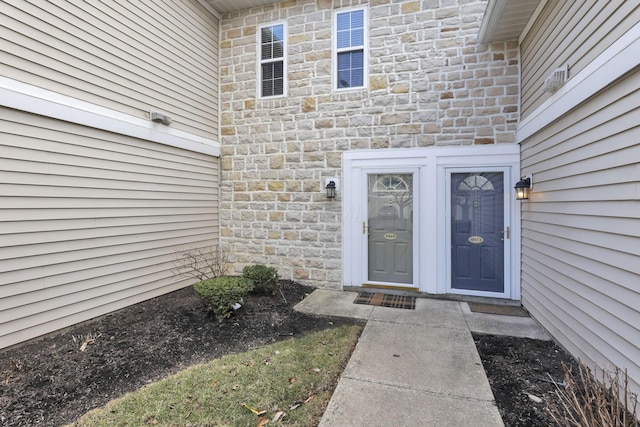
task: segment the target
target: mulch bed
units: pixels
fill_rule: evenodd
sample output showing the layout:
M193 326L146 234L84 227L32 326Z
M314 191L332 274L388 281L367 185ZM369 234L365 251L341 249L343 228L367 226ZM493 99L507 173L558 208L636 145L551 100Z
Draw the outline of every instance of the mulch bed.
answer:
M550 380L560 383L564 380L563 362L571 367L577 372L577 363L569 354L553 342L523 338L474 334L474 339L493 392L497 405L506 427L551 426L555 424L546 409L547 402L558 402L555 392L556 387ZM541 402L535 402L530 395L539 398Z
M349 323L349 320L323 319L296 312L292 307L315 289L289 281L281 281L282 295L279 291L275 296L249 296L235 316L220 323L207 313L204 304L190 287L137 304L57 334L0 352L0 425L4 427L25 426L58 426L72 422L91 409L102 406L110 400L192 365L233 353L316 331ZM81 352L82 338L90 334L95 340Z
M0 352L0 425L8 427L23 426L58 426L72 422L90 409L102 406L108 401L194 364L311 332L346 324L350 320L318 318L293 311L293 307L314 289L289 281L281 281L282 291L274 296L250 296L232 318L220 323L207 313L203 303L190 287L141 303L52 335ZM544 399L552 399L553 385L538 379L549 374L555 379L562 380L561 361L572 362L571 358L553 343L517 338L476 335L475 340L506 426L546 426L552 424L544 409L544 405L530 401L529 393ZM90 335L94 340L81 351L83 339Z

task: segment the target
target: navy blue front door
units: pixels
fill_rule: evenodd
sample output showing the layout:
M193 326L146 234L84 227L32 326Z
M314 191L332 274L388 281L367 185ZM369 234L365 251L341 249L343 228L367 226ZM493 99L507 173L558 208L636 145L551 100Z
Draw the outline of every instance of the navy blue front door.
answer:
M451 191L452 285L452 289L504 293L504 172L478 172L476 173L451 173Z

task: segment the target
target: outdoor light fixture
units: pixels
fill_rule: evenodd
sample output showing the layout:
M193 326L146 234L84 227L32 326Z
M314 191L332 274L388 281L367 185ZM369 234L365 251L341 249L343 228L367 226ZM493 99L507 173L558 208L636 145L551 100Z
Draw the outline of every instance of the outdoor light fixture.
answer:
M336 195L336 185L335 181L332 180L327 183L326 188L326 194L327 198L332 200L335 199Z
M529 199L530 190L532 186L532 180L531 176L527 176L529 177L524 177L519 180L515 185L516 197L517 200L524 200Z

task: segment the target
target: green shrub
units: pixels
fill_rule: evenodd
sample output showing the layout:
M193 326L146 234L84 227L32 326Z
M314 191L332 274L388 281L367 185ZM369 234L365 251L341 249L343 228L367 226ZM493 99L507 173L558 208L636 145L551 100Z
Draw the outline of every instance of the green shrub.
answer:
M256 265L248 266L244 267L242 277L250 280L253 285L255 293L264 294L275 294L278 289L279 283L279 276L276 268L258 264Z
M241 277L236 277L222 276L201 281L194 284L194 289L208 304L214 315L221 323L223 319L230 317L233 312L233 305L238 302L251 291L253 287L251 283L248 279Z

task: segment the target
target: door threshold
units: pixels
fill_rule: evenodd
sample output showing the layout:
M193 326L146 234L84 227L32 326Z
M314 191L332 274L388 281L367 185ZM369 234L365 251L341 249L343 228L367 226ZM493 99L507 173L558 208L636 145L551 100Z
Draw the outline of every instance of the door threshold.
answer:
M419 288L415 287L401 286L391 285L373 284L363 283L361 287L365 289L367 288L371 289L375 289L392 290L400 291L419 292Z

